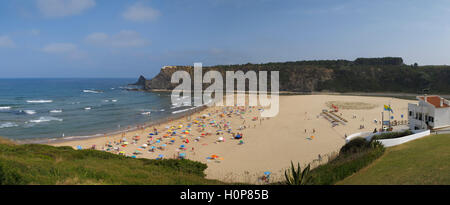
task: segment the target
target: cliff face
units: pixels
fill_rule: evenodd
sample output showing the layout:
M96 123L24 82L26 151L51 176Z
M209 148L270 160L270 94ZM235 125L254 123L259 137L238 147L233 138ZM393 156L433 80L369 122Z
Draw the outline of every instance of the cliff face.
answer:
M211 70L217 71L221 73L224 79L224 89L226 80L225 75L226 71L236 71L240 70L244 72L251 71L279 71L279 75L280 91L308 92L317 91L356 92L398 92L421 93L425 88L434 93L450 93L450 66L411 66L403 64L402 58L388 58L360 58L355 61L339 60L307 61L288 62L282 63L250 64L236 65L223 65L208 67L203 67L203 74ZM177 85L170 82L173 73L180 70L186 71L193 77L193 66L174 66L161 69L160 73L152 79L145 81L145 90L173 90ZM270 72L268 72L268 87L270 90ZM204 88L210 85L203 84Z
M319 83L323 82L332 78L333 70L320 67L305 67L305 68L293 70L280 70L280 90L287 91L302 91L306 92L311 91L315 91ZM175 68L165 68L161 69L160 73L150 80L146 80L145 89L150 90L171 90L175 88L178 84L174 84L170 83L172 74L177 71L185 71L189 73L192 78L194 69L193 67L185 66L179 66ZM233 67L228 68L214 67L203 67L203 75L207 72L212 70L220 72L222 74L225 88L226 77L226 71L233 71L242 70L245 73L250 70L244 66L242 69L238 69ZM268 71L275 70L277 69L267 69L261 68L257 70L264 71ZM270 72L268 72L268 87L270 90ZM204 84L203 87L206 88L209 84ZM245 86L248 88L248 81Z

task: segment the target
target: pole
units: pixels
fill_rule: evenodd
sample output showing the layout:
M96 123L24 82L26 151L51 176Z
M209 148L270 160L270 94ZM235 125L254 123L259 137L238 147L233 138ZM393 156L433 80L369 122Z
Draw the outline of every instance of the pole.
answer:
M391 127L391 111L392 109L389 102L389 111L388 109L389 117L389 130Z
M382 113L382 124L381 122L382 126L381 131L385 131L383 130L384 124L384 110Z

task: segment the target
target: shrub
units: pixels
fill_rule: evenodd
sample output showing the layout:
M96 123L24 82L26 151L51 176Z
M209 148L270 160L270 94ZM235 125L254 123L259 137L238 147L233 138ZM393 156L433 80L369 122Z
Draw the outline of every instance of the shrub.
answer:
M288 173L288 170L285 171L285 177L287 186L288 185L303 185L307 183L311 178L309 174L310 170L310 165L308 165L302 172L300 165L300 163L299 162L296 170L291 160L291 168Z
M311 179L307 184L324 185L329 185L334 184L339 181L349 176L370 164L372 162L383 154L385 149L381 143L375 141L369 142L362 138L356 138L348 143L342 147L338 156L334 159L328 162L327 164L321 165L311 171Z
M408 130L401 132L395 132L385 133L378 135L374 136L372 139L372 141L377 140L386 139L390 139L402 137L414 134L412 131Z

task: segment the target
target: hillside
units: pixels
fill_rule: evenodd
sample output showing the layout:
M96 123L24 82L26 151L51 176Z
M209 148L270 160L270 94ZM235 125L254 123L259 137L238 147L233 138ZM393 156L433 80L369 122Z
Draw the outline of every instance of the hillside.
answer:
M401 145L387 149L384 155L373 163L355 174L341 181L337 184L360 184L407 185L423 185L446 184L450 184L450 135L433 135Z
M221 184L221 182L205 179L203 172L207 166L201 163L188 160L161 160L135 159L95 150L75 150L70 147L56 147L44 145L16 145L0 140L0 185L5 184L38 184L43 185L66 184L96 184L101 185L105 184L152 185L184 185Z
M434 93L450 93L450 66L428 66L404 65L402 58L387 57L385 58L359 58L354 61L342 60L297 61L292 62L256 64L230 65L221 65L202 68L204 73L211 70L219 71L224 77L226 71L232 71L241 70L245 72L252 70L259 71L280 71L280 91L303 92L323 91L342 92L393 92L422 93L424 89ZM141 85L148 90L170 90L176 87L176 84L170 84L171 74L180 70L188 71L193 76L193 66L171 66L161 69L160 73L150 80L141 81ZM204 89L208 86L204 84Z

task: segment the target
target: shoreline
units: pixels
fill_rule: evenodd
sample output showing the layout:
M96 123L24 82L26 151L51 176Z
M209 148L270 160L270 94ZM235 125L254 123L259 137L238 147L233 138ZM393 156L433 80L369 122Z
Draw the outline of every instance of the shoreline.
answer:
M140 129L139 125L143 125L144 129L160 124L168 123L172 120L176 120L181 118L190 116L202 111L208 107L207 105L203 105L200 107L193 107L196 109L189 110L179 113L175 113L171 116L166 117L153 121L147 121L142 124L137 124L129 125L127 129L120 129L113 131L108 131L104 133L98 133L80 136L71 136L48 138L35 138L16 140L11 140L18 144L55 144L67 142L72 141L77 141L104 137L110 135L116 135L135 131ZM318 92L302 92L284 91L280 91L279 94L281 96L292 96L315 95L323 95L346 96L387 97L410 100L415 98L418 94L410 93L380 92L372 92L368 93L360 92L349 92L347 93L322 91ZM149 90L143 89L138 89L136 90L130 90L128 91L145 92L154 92L158 93L163 92L171 92L171 90L159 89L153 89ZM450 94L441 96L450 98ZM249 94L246 91L245 94ZM204 107L201 109L199 108Z
M62 143L75 141L79 141L91 139L100 138L113 135L117 135L125 133L133 132L137 131L141 129L146 129L150 127L166 123L186 117L191 116L206 109L207 109L208 105L203 105L199 107L192 107L195 109L185 111L185 112L171 114L174 116L169 116L153 121L148 121L141 124L137 124L128 126L130 128L115 130L117 131L110 131L102 134L100 133L90 135L80 136L72 136L49 138L30 139L18 140L12 140L18 144L43 144L52 145Z

